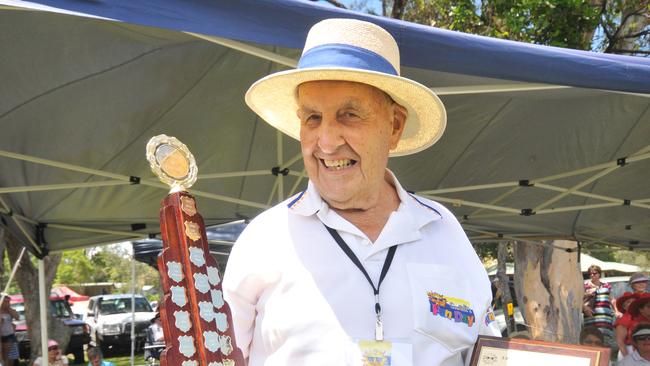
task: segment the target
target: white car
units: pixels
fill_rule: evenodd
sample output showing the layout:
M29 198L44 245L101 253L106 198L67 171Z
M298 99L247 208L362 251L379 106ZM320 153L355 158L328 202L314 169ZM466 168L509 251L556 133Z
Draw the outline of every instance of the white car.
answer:
M139 347L145 344L146 336L146 331L152 320L155 314L146 298L141 295L122 294L118 295L102 295L91 297L89 300L87 313L84 319L91 329L91 342L105 350L115 347L126 346L131 344L131 328L134 317L135 319L135 329L136 345ZM135 298L135 311L132 317L132 298Z

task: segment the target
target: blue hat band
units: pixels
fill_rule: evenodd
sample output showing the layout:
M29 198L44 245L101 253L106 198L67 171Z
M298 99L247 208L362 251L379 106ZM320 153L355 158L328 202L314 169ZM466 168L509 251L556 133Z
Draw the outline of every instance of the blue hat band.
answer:
M329 67L334 67L351 68L384 73L398 76L397 71L389 61L380 55L376 53L360 47L342 44L327 44L314 47L303 54L300 58L297 69Z

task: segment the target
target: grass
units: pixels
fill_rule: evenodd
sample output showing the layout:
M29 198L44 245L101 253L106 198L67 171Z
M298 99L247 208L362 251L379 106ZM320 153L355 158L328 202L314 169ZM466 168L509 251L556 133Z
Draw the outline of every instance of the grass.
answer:
M116 366L131 366L130 350L124 350L111 353L106 355L104 359L107 361L113 362ZM139 366L146 365L144 357L143 351L137 351L134 356L134 365ZM86 366L88 363L88 359L86 355L85 358L86 362L78 365L82 366ZM73 359L72 357L69 357L69 365L74 366ZM27 362L23 360L23 361L18 364L21 366L27 366Z
M129 366L131 365L131 361L130 354L125 356L106 357L105 360L112 362L117 366ZM136 353L134 357L134 365L145 365L145 362L144 357L142 353L138 354Z

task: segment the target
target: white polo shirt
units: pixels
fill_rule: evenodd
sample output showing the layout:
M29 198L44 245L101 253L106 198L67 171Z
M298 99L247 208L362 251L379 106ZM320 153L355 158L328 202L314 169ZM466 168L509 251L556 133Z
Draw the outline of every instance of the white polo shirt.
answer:
M633 353L628 354L625 358L617 363L617 366L650 366L650 361L647 360L640 355L636 349L635 349L631 352Z
M356 341L363 339L374 340L376 315L374 310L375 300L372 288L365 277L336 243L323 224L336 230L360 260L376 286L389 246L398 245L395 255L379 292L385 340L412 344L414 365L440 366L461 366L479 334L500 335L489 308L492 299L490 285L486 272L460 225L453 215L442 205L407 193L393 176L394 183L401 202L397 210L392 213L377 240L372 244L363 232L328 207L310 181L307 190L262 213L249 224L233 247L223 281L223 291L232 311L237 344L249 360L248 366L269 365L358 365L361 357Z

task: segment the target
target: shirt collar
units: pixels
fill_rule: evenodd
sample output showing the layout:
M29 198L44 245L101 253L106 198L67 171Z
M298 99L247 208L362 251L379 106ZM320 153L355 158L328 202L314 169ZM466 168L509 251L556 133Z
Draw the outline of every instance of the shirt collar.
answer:
M647 360L646 360L640 355L636 349L634 349L632 354L632 358L636 361L646 361L647 363Z
M442 218L440 212L420 198L406 191L401 185L390 169L386 169L399 197L400 201L400 205L396 212L402 212L406 213L418 229L431 222ZM314 184L310 180L306 190L294 196L287 205L290 211L296 214L304 216L310 216L319 213L329 213L329 205L323 200Z

